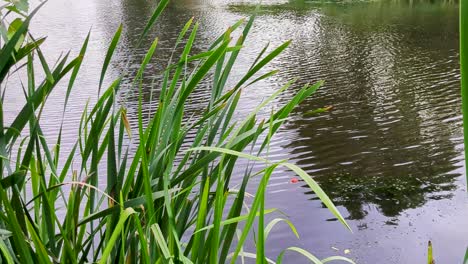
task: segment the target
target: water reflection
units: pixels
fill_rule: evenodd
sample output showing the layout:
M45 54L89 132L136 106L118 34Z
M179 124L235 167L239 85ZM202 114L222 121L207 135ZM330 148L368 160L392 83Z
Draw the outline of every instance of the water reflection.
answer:
M323 79L327 83L319 93L298 109L296 117L289 123L282 135L294 139L282 146L290 150L297 163L310 172L337 204L342 205L348 210L350 219L363 219L367 214L364 204L376 204L383 215L390 217L398 216L404 210L421 206L431 199L451 198L451 190L458 188L453 181L460 175L454 172L461 157L456 145L460 143L460 134L458 56L456 51L458 35L457 9L452 5L420 3L416 6L398 2L394 4L383 2L372 4L336 4L320 5L291 1L287 3L263 7L263 15L270 18L268 27L277 29L276 35L287 35L289 31L300 32L294 37L295 43L275 65L282 70L281 78L288 79L295 74L305 83ZM335 106L331 112L310 117L303 114L307 111L327 105ZM237 4L230 7L233 12L250 12L253 6ZM280 20L288 9L308 16L296 15L288 18L288 24ZM287 133L297 133L293 137Z
M458 66L457 59L457 22L456 9L425 8L423 12L408 12L406 7L378 5L367 5L363 12L361 4L355 7L347 6L344 11L333 5L324 7L322 13L334 15L320 17L320 27L287 51L285 59L278 63L289 72L305 70L305 80L326 79L326 85L319 94L302 106L298 112L299 117L290 122L287 127L297 132L297 139L287 145L300 165L314 175L321 185L337 204L345 206L351 219L363 219L366 215L365 204L376 204L384 215L390 217L398 216L404 210L421 206L431 199L450 198L456 186L453 182L459 174L453 172L461 158L454 146L461 141L453 139L460 135ZM307 111L324 105L334 105L332 112L310 117L300 115ZM443 26L434 26L442 20Z

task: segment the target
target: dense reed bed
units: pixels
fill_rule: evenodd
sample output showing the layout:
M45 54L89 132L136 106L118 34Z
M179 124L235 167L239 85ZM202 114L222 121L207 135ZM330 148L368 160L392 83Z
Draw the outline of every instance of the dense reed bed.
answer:
M273 162L263 157L271 138L295 107L317 90L321 83L303 86L288 103L272 111L268 119L259 120L256 114L294 83L289 82L253 109L248 117L240 121L233 118L242 92L249 86L276 73L272 71L259 75L260 71L288 46L287 42L271 50L265 47L242 78L233 87L225 87L244 42L253 24L254 16L247 21L241 20L228 29L204 53L192 54L191 50L199 26L192 18L182 29L176 43L183 51L160 73L162 81L151 87L160 91L155 110L145 123L142 111L142 82L145 71L158 46L158 38L154 39L136 74L124 76L132 80L129 90L138 91L138 128L129 126L125 108L116 103L116 95L123 84L121 76L104 88L106 73L120 39L122 26L116 32L106 54L96 91L100 95L96 103L84 109L79 128L79 135L70 152L61 152L62 126L55 142L49 142L42 133L41 120L48 117L40 116L48 98L60 82L68 82L63 111L67 111L67 106L88 47L89 34L85 39L78 55L72 58L68 53L52 64L47 61L40 48L45 38L35 39L28 30L31 19L44 3L29 13L26 1L12 1L1 7L2 27L6 33L2 37L0 59L0 80L2 97L0 103L0 253L2 262L15 263L232 263L245 258L255 258L257 263L281 263L285 251L295 251L317 264L337 260L353 262L338 256L320 260L305 250L295 247L286 248L273 262L265 254L265 242L276 224L287 224L297 236L293 223L281 216L266 224L265 214L278 214L275 208L265 209L265 195L269 179L276 168L282 166L294 171L315 193L334 216L349 228L342 216L316 182L302 169L287 161ZM186 120L185 104L190 96L210 74L211 97L202 116ZM4 122L5 89L16 89L24 94L26 104L9 125ZM255 171L250 164L243 173L241 185L234 189L230 181L239 158L264 164L263 170ZM159 3L138 42L148 37L151 28L168 3L164 0ZM7 81L13 74L20 74L28 80L23 87L10 88ZM251 200L246 190L252 177L258 177L260 181ZM253 252L243 251L246 240L255 240ZM241 30L241 36L232 42L232 32ZM134 153L124 141L132 138ZM106 187L98 186L98 179L105 179ZM38 71L44 72L45 78L39 82ZM187 135L193 132L193 140L187 140ZM252 146L259 146L254 153ZM182 144L190 144L188 150Z

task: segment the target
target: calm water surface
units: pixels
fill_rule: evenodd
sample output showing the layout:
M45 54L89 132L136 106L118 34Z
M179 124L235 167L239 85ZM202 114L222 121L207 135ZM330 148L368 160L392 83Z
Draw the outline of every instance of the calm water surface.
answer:
M245 91L239 112L240 117L291 78L299 77L298 85L273 103L275 108L287 101L301 85L321 80L327 82L320 90L297 109L272 143L270 155L272 159L288 158L312 174L338 206L353 228L354 234L345 230L302 183L290 184L292 173L278 170L269 185L268 204L283 211L296 226L301 236L299 241L286 226L277 226L268 242L268 254L272 259L285 247L293 245L302 247L321 257L340 254L346 249L351 250L348 256L360 263L425 263L427 240L433 241L437 263L460 263L468 242L468 202L463 175L463 153L460 107L458 59L458 7L452 4L389 2L355 3L277 2L263 1L263 5L234 72L234 78L242 75L267 42L272 48L289 39L293 39L293 45L268 67L282 70L277 76ZM100 68L108 44L120 22L124 27L123 42L111 67L108 81L125 71L127 64L132 72L146 49L136 49L134 44L152 9L151 1L131 0L95 1L50 0L32 23L36 36L48 35L45 49L50 58L70 49L76 53L88 31L92 27L92 36L83 70L65 119L65 133L70 146L74 141L81 112L87 100L95 99ZM172 3L151 35L161 39L157 60L151 66L149 73L158 73L167 60L180 29L191 16L200 22L200 34L193 52L205 51L211 41L237 20L252 14L255 8L250 1L186 0ZM53 136L61 120L61 111L57 111L57 105L62 105L65 89L58 89L51 97L44 119L46 134ZM123 90L120 101L128 107L130 118L136 110L136 99L129 90ZM194 95L189 111L201 110L208 95L203 88ZM5 109L16 112L21 104L21 94L11 90ZM323 106L334 106L330 112L309 116L306 112ZM292 253L287 255L288 263L306 263L303 258ZM148 80L146 89L149 95L150 84Z

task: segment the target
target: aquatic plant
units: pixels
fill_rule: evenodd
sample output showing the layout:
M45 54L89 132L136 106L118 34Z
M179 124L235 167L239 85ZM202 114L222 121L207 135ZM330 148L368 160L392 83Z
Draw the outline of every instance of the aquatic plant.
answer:
M468 139L468 16L468 4L466 0L460 0L459 6L460 14L459 12L460 28L460 62L461 84L462 103L463 121L464 134L465 150L465 157L468 157L468 149L467 145ZM465 158L466 179L468 184L468 159Z
M290 81L257 106L243 120L235 120L234 115L243 91L253 84L276 73L271 71L258 76L260 71L289 45L289 41L268 52L266 46L243 77L232 87L225 86L254 19L240 20L215 40L207 51L193 55L191 51L199 25L191 18L182 29L175 46L182 46L182 52L161 74L161 82L152 87L160 91L155 111L145 121L142 108L143 84L146 70L157 49L158 39L154 39L142 61L138 71L125 77L132 80L127 90L138 92L138 123L135 128L130 125L125 108L116 103L116 96L123 84L123 77L117 78L105 89L105 76L122 33L122 25L118 28L110 44L104 60L97 89L100 96L95 104L84 109L79 126L79 136L69 153L62 152L62 123L55 142L49 142L42 132L41 114L49 96L61 81L68 81L63 111L65 112L88 46L90 35L86 37L78 55L72 58L66 53L51 67L40 48L45 38L35 39L28 30L31 19L44 3L27 15L27 1L11 1L1 7L3 40L0 55L0 81L2 97L0 101L0 253L2 260L8 263L203 263L233 263L240 257L254 257L257 263L274 262L265 256L265 242L275 225L282 222L288 224L294 234L298 235L294 226L287 218L277 218L265 224L265 215L275 213L276 209L265 209L265 195L269 179L276 168L282 166L296 173L311 189L336 218L349 227L333 203L311 177L299 167L286 161L273 162L262 156L271 138L295 107L317 90L321 83L303 86L282 108L272 110L268 119L258 120L257 114L295 82ZM22 88L25 96L25 105L9 125L5 123L3 106L6 99L7 79L14 74L25 74L28 81ZM202 115L191 118L185 110L185 103L207 78L210 82L211 96ZM321 260L301 248L289 247L279 254L276 262L281 264L285 251L292 251L302 254L315 263L343 260L352 263L349 259L337 256ZM168 0L161 0L142 33L138 43L149 36L150 29L168 4ZM234 189L231 183L239 158L251 161L243 172L241 185ZM260 181L253 196L245 192L252 177L258 177ZM245 241L255 239L256 252L244 252ZM243 31L235 43L231 41L233 31L243 27ZM36 82L38 66L45 76L41 82ZM252 163L264 163L263 169L255 172ZM103 189L97 181L104 176L106 185ZM15 16L10 24L5 17L9 15Z
M468 0L460 0L459 5L460 14L459 12L460 28L459 26L460 34L460 63L461 83L462 105L463 121L465 154L465 175L468 183L468 160L466 157L468 157ZM468 248L467 248L464 259L463 263L468 263Z

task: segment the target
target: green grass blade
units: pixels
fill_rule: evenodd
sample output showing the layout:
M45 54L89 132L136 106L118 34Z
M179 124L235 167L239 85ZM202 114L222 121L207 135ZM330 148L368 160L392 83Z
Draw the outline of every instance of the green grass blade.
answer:
M290 45L291 41L287 41L275 49L269 54L264 58L261 60L247 72L245 76L241 79L235 87L234 89L238 89L239 88L246 82L256 73L261 69L265 67L266 63L267 64L275 58L281 53Z
M98 92L98 96L100 93L101 89L104 79L107 69L110 63L110 61L114 53L120 38L122 31L122 24L120 24L114 35L107 51L106 54L101 72L100 76Z
M223 221L221 221L220 225L222 226L229 225L235 223L241 222L247 220L249 216L249 214L245 214L247 215L243 215L236 217L227 219ZM211 229L215 226L212 224L209 225L204 227L196 231L195 233L200 232ZM264 211L264 215L269 214L274 212L278 210L276 209L267 209L265 210ZM257 214L254 216L259 216L259 215L258 211Z
M229 149L216 147L197 147L186 150L188 151L207 151L218 152L222 153L236 156L256 161L262 161L260 162L271 163L267 159L256 156L250 154L244 153Z
M27 226L36 250L36 253L41 263L49 264L53 264L50 260L44 244L43 244L41 239L36 232L29 221L27 221Z
M137 47L139 47L141 44L143 40L147 35L148 34L150 29L151 29L158 18L161 14L164 9L165 9L169 2L169 0L163 0L159 2L156 8L145 27L138 41Z
M427 263L430 264L434 264L433 254L433 250L432 243L431 241L428 241L428 248Z
M288 251L292 251L300 253L313 263L318 264L323 264L322 261L310 253L303 249L296 247L289 247L281 252L278 257L276 262L277 264L281 264L285 252Z
M125 210L121 212L119 219L119 220L112 233L112 235L107 243L107 244L102 254L99 264L102 264L107 263L109 255L113 249L118 238L121 234L121 232L126 222L129 217L130 216L136 212L131 208L126 208Z
M78 74L86 52L91 32L88 32L88 34L80 50L79 55L80 60L79 61L74 68L71 74L68 85L65 97L64 110L65 111L69 98L70 94L75 82L76 78Z
M273 227L277 225L278 223L283 222L287 223L290 228L297 238L299 238L299 235L295 227L290 220L282 218L276 218L269 222L265 229L265 240L267 240L269 234L273 228Z
M137 228L137 230L141 245L140 251L142 263L147 264L151 263L150 262L150 260L148 250L149 248L147 243L146 236L145 232L144 232L139 218L137 217L139 216L135 216L134 218Z
M169 263L172 263L172 258L170 254L170 252L165 239L160 228L158 224L154 224L151 226L151 230L156 241L166 261L169 261Z
M202 192L202 196L199 204L197 220L195 232L194 237L194 241L192 247L191 258L194 263L197 259L197 258L199 251L200 246L203 245L202 240L204 236L204 232L197 232L202 229L205 224L207 212L208 200L208 196L210 189L209 190L210 182L210 178L208 177L205 181L204 187Z
M308 186L312 189L317 196L325 205L336 218L348 229L352 232L352 230L344 218L324 191L323 191L315 180L303 170L296 165L289 163L284 163L281 165L285 166L293 171L306 182Z
M260 205L259 209L258 226L258 236L256 242L256 250L257 248L256 255L257 255L256 262L258 264L262 264L266 263L265 250L265 238L264 225L265 195L267 184L265 184L262 191L257 193L256 195L259 196ZM273 167L271 170L266 170L265 174L267 174L271 175L274 169Z
M460 37L460 65L461 83L462 105L463 121L465 153L465 176L468 185L468 0L459 0Z
M30 250L26 241L27 240L22 230L17 217L15 213L4 189L0 185L0 197L3 204L4 208L8 221L10 225L9 229L12 233L12 242L17 249L16 254L20 261L24 263L33 263L33 261Z
M118 182L117 161L115 146L114 123L114 118L110 119L109 131L108 133L109 137L107 149L107 191L114 200L118 200L118 194L120 194L120 190L116 187L118 187L117 180Z
M235 263L237 257L242 249L242 247L247 237L251 227L256 217L257 211L259 208L263 198L263 194L266 189L267 184L272 173L277 166L278 165L274 164L267 168L257 190L257 194L255 197L250 209L251 210L249 214L248 218L245 223L244 228L231 261L231 264ZM259 245L262 246L264 245Z
M321 262L325 264L325 263L338 261L352 263L350 264L354 264L356 263L352 260L348 258L340 256L331 256L333 257L328 257L324 259L321 260Z
M186 33L190 27L194 19L194 17L190 18L188 22L187 21L183 28L179 34L178 38L177 38L175 46L177 46L182 40Z
M145 56L136 75L135 80L135 81L139 81L142 78L144 70L145 70L147 65L150 61L153 56L157 46L158 42L158 38L155 38L151 46Z
M243 251L239 253L239 256L244 257L255 259L257 259L257 255L253 253ZM266 262L271 264L275 264L276 263L272 260L268 258L265 258ZM232 258L233 254L230 254L227 259ZM243 260L242 263L245 263Z
M468 247L466 250L464 259L463 264L468 264Z
M13 256L12 254L7 247L7 246L3 240L0 240L0 251L7 264L13 264L15 263L13 259L14 254Z

